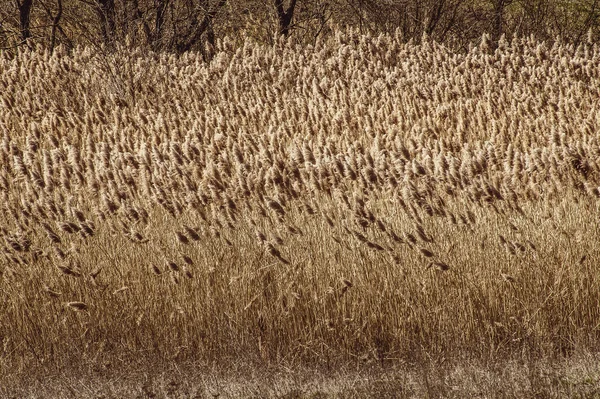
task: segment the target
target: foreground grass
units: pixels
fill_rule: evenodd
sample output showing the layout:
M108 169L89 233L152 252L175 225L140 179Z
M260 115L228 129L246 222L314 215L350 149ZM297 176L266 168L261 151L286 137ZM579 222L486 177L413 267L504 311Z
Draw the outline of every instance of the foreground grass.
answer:
M569 359L526 361L495 361L487 363L464 361L454 365L444 360L423 362L417 365L401 365L383 368L377 365L338 365L335 369L309 370L274 366L266 368L234 361L226 365L203 366L185 363L146 365L141 364L91 370L67 370L35 373L19 380L5 380L0 386L0 398L104 398L275 398L298 399L370 398L600 398L600 362L597 356L579 355Z

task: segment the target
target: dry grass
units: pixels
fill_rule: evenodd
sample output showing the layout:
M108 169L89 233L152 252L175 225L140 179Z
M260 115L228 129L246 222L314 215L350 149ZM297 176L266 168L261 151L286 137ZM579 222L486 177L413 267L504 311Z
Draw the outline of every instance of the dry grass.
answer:
M556 357L592 351L600 345L599 229L600 199L600 52L596 45L577 48L516 39L491 53L484 43L467 54L455 54L432 42L414 47L387 36L369 37L342 31L335 38L306 49L280 43L268 48L248 42L238 50L225 40L210 65L194 54L179 56L117 52L106 59L85 49L50 56L41 50L0 57L0 243L0 369L3 374L22 373L33 365L46 369L76 363L96 365L130 359L210 362L233 356L273 365L396 364L434 358L513 359Z
M521 399L548 398L597 398L600 394L600 364L597 356L584 356L558 361L514 361L483 365L473 360L454 364L442 362L423 362L416 368L397 365L383 369L366 367L358 369L351 365L322 370L308 369L263 368L234 361L227 367L181 363L152 365L152 373L148 372L148 364L130 365L124 369L95 371L82 376L80 371L65 370L40 377L37 373L16 385L11 384L0 387L0 397L29 398L51 397L57 399L78 397L93 398L244 398L310 399L401 398L491 398L496 399L517 398Z

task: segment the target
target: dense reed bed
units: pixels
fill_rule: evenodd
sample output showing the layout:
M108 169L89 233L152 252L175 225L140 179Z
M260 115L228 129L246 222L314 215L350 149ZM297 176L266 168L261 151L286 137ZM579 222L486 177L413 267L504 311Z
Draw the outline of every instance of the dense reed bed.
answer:
M425 359L524 359L567 356L590 351L600 345L600 245L600 51L596 45L569 46L525 39L503 40L495 51L484 41L466 54L453 53L437 43L407 44L392 36L366 37L350 31L308 48L282 42L268 48L248 41L241 49L222 41L211 63L192 53L177 56L120 50L106 55L88 49L21 52L15 57L0 56L0 370L6 375L34 367L50 368L79 364L98 369L133 359L216 362L238 359L272 365L335 367L340 364L416 364Z

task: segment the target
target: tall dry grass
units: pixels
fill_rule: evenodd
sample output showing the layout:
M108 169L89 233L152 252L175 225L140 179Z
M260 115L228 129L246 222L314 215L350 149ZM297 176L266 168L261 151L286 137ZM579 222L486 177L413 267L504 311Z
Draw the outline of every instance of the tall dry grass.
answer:
M118 52L104 57L83 48L72 53L20 52L17 57L0 56L0 179L2 259L0 269L0 368L3 372L76 363L104 367L112 362L144 358L210 360L239 357L274 364L394 363L438 356L479 358L557 356L592 350L600 343L599 217L600 179L600 52L597 45L570 46L519 39L502 43L493 53L484 42L467 54L456 54L435 43L403 44L392 36L368 37L349 31L311 47L296 47L286 42L267 47L248 42L240 49L224 40L211 64L202 63L200 56Z

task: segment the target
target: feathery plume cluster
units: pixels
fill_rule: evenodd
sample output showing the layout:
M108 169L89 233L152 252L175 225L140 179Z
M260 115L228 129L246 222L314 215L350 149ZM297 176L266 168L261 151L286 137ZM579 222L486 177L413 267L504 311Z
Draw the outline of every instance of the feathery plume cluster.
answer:
M596 322L600 312L600 297L594 265L598 264L600 177L600 49L594 45L547 44L530 39L503 40L494 52L481 45L462 55L435 43L407 44L393 36L371 36L343 31L306 49L279 41L271 47L248 42L238 50L225 39L210 64L196 54L115 53L101 56L88 49L20 52L13 58L0 54L0 304L0 364L35 357L59 361L80 346L97 354L106 348L127 353L151 352L205 359L244 353L264 360L378 357L380 361L408 357L424 347L430 353L566 353L600 344ZM101 66L113 61L125 66L108 84Z

